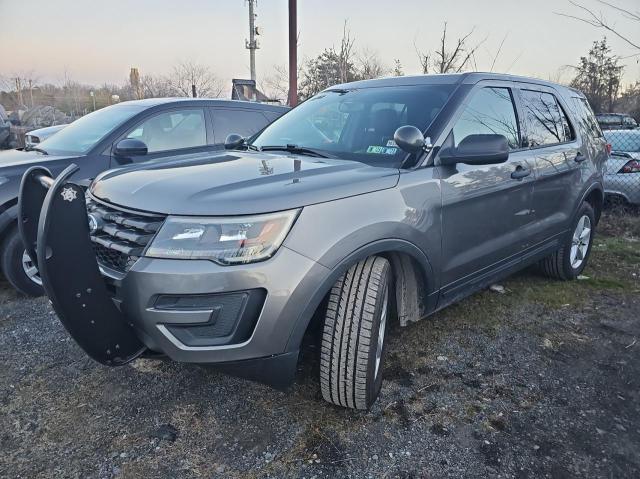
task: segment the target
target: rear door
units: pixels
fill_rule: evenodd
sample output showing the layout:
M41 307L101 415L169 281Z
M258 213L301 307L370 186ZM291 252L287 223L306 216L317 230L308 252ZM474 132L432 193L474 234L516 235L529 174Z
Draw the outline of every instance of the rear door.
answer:
M133 163L151 160L169 156L185 155L212 150L214 146L209 144L208 137L207 119L203 108L197 107L181 107L154 112L140 121L126 132L118 141L125 138L134 138L143 141L147 146L148 154L133 157L126 159ZM122 166L122 159L112 156L112 166Z
M454 124L444 146L457 146L462 139L471 134L501 134L508 138L510 149L508 162L491 165L472 165L438 166L442 189L442 248L443 252L442 281L445 296L455 297L455 291L471 282L481 281L497 270L508 267L510 261L516 261L526 242L524 236L527 226L531 221L531 208L534 178L534 166L522 146L518 115L510 82L479 84L470 94Z
M569 116L569 109L559 101L559 95L552 89L541 86L533 85L529 87L522 87L519 91L524 122L524 143L534 160L537 179L533 195L533 207L536 222L532 227L529 246L533 246L556 237L566 229L575 209L577 197L582 191L582 163L587 159L588 151L584 151L576 133L576 128Z

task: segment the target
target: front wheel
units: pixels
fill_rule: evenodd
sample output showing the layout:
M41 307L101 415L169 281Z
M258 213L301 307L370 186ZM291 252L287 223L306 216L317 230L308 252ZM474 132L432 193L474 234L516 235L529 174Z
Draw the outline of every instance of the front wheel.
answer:
M26 252L18 231L15 227L7 236L3 242L0 259L3 273L12 286L21 293L28 296L40 296L44 294L41 280L36 266Z
M541 260L540 267L547 276L557 279L564 280L572 280L578 277L585 268L590 254L596 225L594 211L589 203L585 202L581 205L572 225L571 235L567 237L562 247L551 255Z
M372 256L351 267L336 283L331 290L324 320L320 364L320 381L323 398L327 401L340 406L363 410L369 409L378 396L381 386L385 335L390 309L392 289L390 264L384 257Z

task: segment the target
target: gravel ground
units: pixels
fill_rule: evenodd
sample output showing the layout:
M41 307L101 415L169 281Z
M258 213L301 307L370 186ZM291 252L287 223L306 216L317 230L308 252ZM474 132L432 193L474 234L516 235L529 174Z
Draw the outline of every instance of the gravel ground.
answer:
M143 359L114 370L94 363L72 342L44 299L19 299L5 283L0 283L0 477L389 477L411 478L470 477L640 477L640 259L638 218L605 217L585 279L569 283L553 282L527 271L503 283L506 292L484 291L408 328L392 328L382 394L370 413L361 413L332 407L320 399L314 343L306 346L297 382L287 393L221 374L210 368Z

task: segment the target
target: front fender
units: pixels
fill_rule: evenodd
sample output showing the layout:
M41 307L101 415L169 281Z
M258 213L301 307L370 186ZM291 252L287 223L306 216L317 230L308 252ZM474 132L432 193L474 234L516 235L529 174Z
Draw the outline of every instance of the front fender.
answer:
M303 337L316 311L337 280L354 264L372 255L381 254L391 260L396 278L396 294L400 319L402 324L412 320L420 319L425 313L434 310L437 303L437 292L434 287L432 266L427 256L415 245L403 239L388 238L373 241L360 247L339 259L320 282L296 322L290 334L285 351L288 352L300 349ZM405 258L411 258L419 268L418 273L421 277L421 284L426 290L418 292L418 282L401 287L398 283L406 275L399 276L401 270L408 274L407 268L411 267L409 263L402 261L401 255ZM420 295L426 301L422 308L417 303ZM413 315L410 319L403 321L403 310L408 315ZM410 305L415 300L415 305Z

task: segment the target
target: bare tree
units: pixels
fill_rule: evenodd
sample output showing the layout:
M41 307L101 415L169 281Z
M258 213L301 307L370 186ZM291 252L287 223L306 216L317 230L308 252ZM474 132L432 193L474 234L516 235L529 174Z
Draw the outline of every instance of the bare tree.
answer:
M447 46L447 21L444 25L439 47L434 51L424 51L420 50L414 44L422 69L423 73L458 73L466 70L470 67L475 68L475 54L480 47L486 40L486 38L474 45L469 44L476 28L472 28L466 35L458 38L455 42L455 46L451 47Z
M606 17L602 11L595 11L574 0L569 0L569 3L579 10L580 14L576 15L558 12L556 14L582 22L597 28L607 30L631 46L635 49L640 51L640 40L634 38L630 35L626 33L621 33L614 23ZM640 11L632 11L618 6L610 2L602 0L595 0L599 3L607 7L628 20L640 23ZM635 33L637 34L640 29L636 28ZM640 55L640 52L634 55Z
M140 87L143 98L153 98L170 97L176 95L175 89L172 87L170 79L164 76L155 76L147 74L142 76L140 79Z
M209 67L190 61L185 61L174 67L170 80L171 87L175 89L176 94L180 96L192 96L192 87L194 84L198 96L203 97L219 97L224 90L221 82L213 73Z
M338 65L340 76L341 83L352 81L349 79L355 60L355 55L354 51L355 39L351 38L351 33L347 26L347 20L345 20L343 26L343 35L341 41L340 50L337 52L338 56Z
M287 67L283 65L274 65L272 68L272 73L264 77L260 83L259 88L263 93L271 99L277 100L285 102L288 96L289 86L289 81Z
M316 57L306 61L302 67L299 74L300 81L299 90L299 95L300 99L306 99L329 86L337 84L350 82L359 79L356 63L355 40L351 35L347 27L347 21L345 20L339 50L334 46L326 49Z
M404 76L403 68L401 63L399 59L395 59L394 64L393 75L396 76Z
M377 52L376 52L365 47L357 56L356 62L357 74L360 79L369 79L378 78L388 74L390 70L381 60Z

